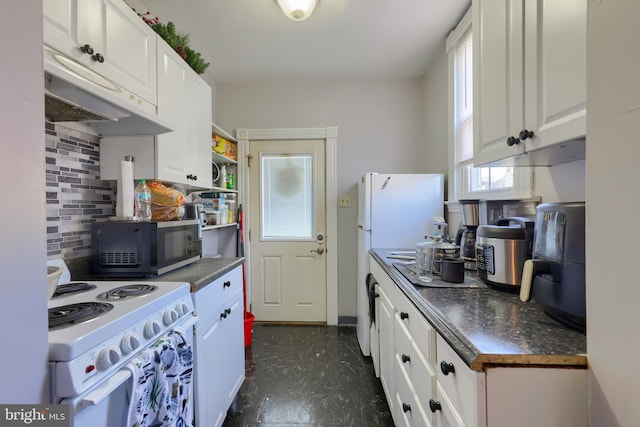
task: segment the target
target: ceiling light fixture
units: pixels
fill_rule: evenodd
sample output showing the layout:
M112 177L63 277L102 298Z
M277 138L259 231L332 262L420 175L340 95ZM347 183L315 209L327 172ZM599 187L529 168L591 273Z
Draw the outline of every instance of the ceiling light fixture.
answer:
M313 12L319 0L277 0L278 4L282 10L285 15L290 19L296 21L301 21L307 19Z

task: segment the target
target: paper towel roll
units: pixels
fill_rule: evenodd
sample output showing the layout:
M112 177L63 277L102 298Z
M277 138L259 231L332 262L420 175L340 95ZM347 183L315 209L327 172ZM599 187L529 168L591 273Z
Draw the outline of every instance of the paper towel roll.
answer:
M124 219L132 219L134 212L134 162L127 160L122 160L117 183L116 215L116 217Z

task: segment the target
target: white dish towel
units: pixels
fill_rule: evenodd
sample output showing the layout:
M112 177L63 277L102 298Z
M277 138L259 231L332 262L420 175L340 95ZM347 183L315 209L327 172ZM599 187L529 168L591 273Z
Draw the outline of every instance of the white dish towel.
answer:
M129 394L129 407L127 423L127 427L191 427L193 418L192 387L191 382L192 378L193 356L192 349L186 338L185 331L176 328L155 342L151 347L129 362L127 367L132 373L132 381Z

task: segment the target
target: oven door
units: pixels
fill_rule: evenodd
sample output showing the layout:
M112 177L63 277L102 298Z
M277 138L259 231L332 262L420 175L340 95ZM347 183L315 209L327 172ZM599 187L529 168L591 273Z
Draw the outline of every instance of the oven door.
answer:
M64 399L59 403L70 405L70 427L103 427L126 426L129 409L129 399L131 391L132 374L130 370L124 367L106 380L78 396ZM193 349L193 327L198 319L195 315L175 326L184 330L186 338ZM190 386L190 395L193 391L193 381ZM193 414L193 408L188 412ZM193 403L193 398L188 400ZM191 422L187 426L192 426Z

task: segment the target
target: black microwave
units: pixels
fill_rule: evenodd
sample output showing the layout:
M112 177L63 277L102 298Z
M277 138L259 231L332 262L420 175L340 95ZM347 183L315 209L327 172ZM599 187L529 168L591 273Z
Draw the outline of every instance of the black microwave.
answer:
M96 222L92 224L91 239L91 272L98 277L146 277L159 275L199 260L202 254L202 248L201 229L199 219L190 220L157 222L150 222L130 221Z

